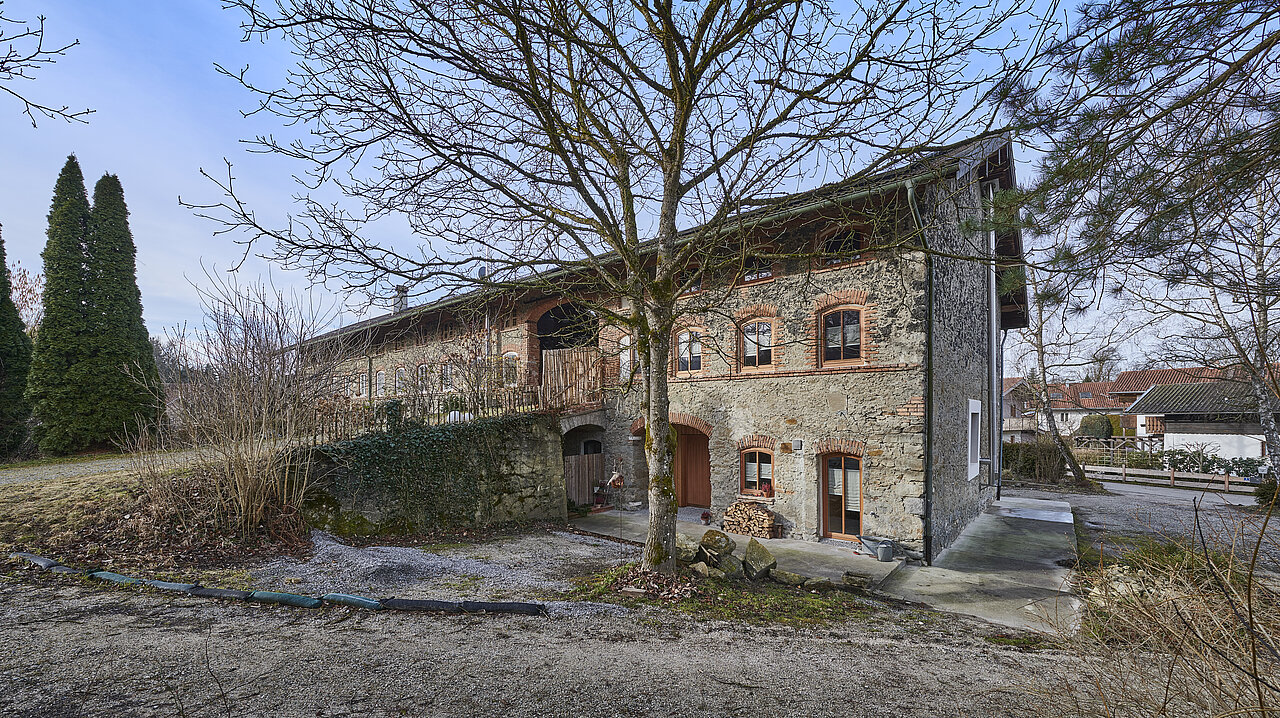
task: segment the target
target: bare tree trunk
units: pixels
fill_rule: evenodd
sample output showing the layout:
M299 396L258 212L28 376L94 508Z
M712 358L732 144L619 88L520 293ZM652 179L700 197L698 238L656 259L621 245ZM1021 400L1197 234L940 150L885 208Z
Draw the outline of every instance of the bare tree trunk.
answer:
M1036 319L1033 333L1033 341L1037 365L1040 376L1040 385L1037 390L1037 397L1045 414L1050 436L1063 458L1077 483L1086 485L1087 481L1084 471L1058 430L1054 415L1048 383L1044 330L1045 320L1045 311L1042 301L1035 301Z
M677 439L669 418L669 385L666 371L671 353L671 339L668 332L655 332L651 334L647 387L646 416L644 445L648 467L649 526L641 561L642 569L669 572L674 571L675 529L678 507L674 484L674 458ZM663 326L663 322L651 315L650 326Z

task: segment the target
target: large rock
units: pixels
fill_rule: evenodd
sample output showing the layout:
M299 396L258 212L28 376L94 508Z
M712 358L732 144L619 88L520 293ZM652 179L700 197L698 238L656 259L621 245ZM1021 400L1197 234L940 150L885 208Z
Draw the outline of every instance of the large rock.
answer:
M703 534L700 544L709 552L721 556L733 553L736 548L736 542L729 536L723 532L715 529L710 529Z
M811 579L807 576L775 568L770 572L769 577L776 582L784 585L795 586L801 586Z
M677 533L675 545L675 557L678 562L689 564L696 561L699 549L699 544L689 537L683 534Z
M742 563L745 576L751 580L757 580L767 575L770 570L776 567L777 561L769 551L756 539L752 538L747 545Z
M735 580L744 577L743 563L731 554L721 557L718 567L724 574L727 579Z
M842 584L844 588L856 590L867 590L870 588L871 580L869 577L863 576L847 571L842 575Z
M707 578L724 579L725 573L713 567L708 566L706 563L699 561L690 566L691 570L700 575Z
M803 584L802 588L809 591L826 592L834 589L834 585L829 579L823 578L810 578Z

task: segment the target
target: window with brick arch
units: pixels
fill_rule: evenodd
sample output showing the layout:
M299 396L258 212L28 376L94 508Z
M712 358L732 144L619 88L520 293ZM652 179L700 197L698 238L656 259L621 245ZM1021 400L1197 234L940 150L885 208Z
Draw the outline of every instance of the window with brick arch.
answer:
M852 309L839 309L822 314L821 327L822 360L824 364L857 361L862 359L861 334L861 311Z
M762 449L750 449L742 452L741 457L741 490L743 494L769 496L773 496L773 453Z
M702 351L701 332L691 330L680 332L677 336L677 372L694 372L702 370Z
M425 394L430 392L431 384L430 367L426 364L420 364L417 368L417 380L419 393Z
M386 386L385 370L378 370L375 375L375 386L376 396L385 396Z
M397 367L395 371L395 395L403 395L407 393L409 388L408 372L405 367Z
M767 367L772 365L773 333L773 322L762 320L746 323L742 329L742 355L741 359L743 367Z

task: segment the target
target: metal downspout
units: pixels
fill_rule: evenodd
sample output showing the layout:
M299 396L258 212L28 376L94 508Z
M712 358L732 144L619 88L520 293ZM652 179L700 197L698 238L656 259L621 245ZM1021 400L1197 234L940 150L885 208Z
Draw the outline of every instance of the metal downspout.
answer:
M932 473L934 408L933 403L933 366L934 362L933 331L934 315L933 256L928 250L923 228L923 221L917 204L914 179L909 179L906 183L908 205L916 228L920 235L922 245L925 249L926 281L926 305L925 336L926 342L924 399L925 407L924 506L923 525L924 563L929 566L932 562Z
M1002 362L1001 348L1002 344L999 337L999 305L996 262L996 232L993 224L987 232L988 265L987 269L988 297L988 348L989 352L988 365L989 402L988 419L989 452L990 462L989 467L991 482L995 487L999 499L1002 474L1002 441L1003 396L1000 390L1001 380L1000 373ZM989 220L994 220L994 198L999 182L987 182L982 188Z

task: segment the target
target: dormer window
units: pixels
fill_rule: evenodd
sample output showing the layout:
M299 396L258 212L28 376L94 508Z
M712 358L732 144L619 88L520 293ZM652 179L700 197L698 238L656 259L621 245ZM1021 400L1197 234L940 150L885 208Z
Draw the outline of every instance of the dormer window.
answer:
M849 230L835 233L824 241L823 250L825 257L823 261L824 265L829 266L845 263L860 258L860 253L866 250L867 245L864 233L858 230Z

